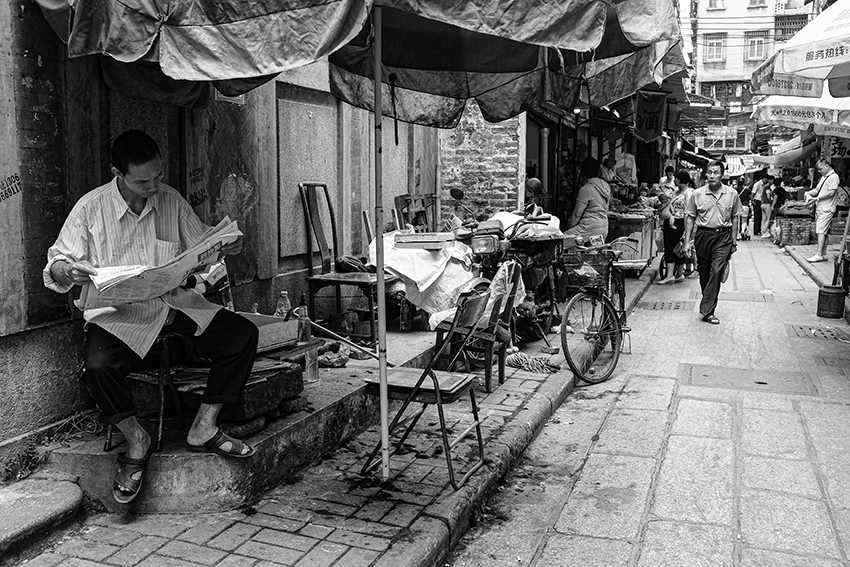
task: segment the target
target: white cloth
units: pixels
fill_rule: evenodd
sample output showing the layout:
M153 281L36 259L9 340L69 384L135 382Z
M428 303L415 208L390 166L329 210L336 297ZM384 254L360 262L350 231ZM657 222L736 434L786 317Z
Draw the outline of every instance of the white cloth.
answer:
M51 270L53 264L61 260L71 262L87 260L95 267L130 265L158 266L172 259L200 240L209 227L202 223L191 207L175 189L163 184L155 195L149 197L140 215L133 214L120 192L114 180L84 195L75 205L65 222L55 243L47 252L48 261L43 271L43 280L46 287L60 293L71 291L73 285L64 286L54 279ZM170 308L183 312L199 325L195 336L204 332L221 306L210 303L194 291L178 288L162 296L145 301L84 311L84 319L101 327L124 342L141 357L145 356L163 327Z

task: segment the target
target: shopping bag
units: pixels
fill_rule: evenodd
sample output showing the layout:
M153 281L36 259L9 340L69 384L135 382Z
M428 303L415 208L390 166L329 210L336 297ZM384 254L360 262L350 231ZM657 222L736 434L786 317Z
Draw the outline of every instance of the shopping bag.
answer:
M688 251L685 242L680 240L674 248L673 252L677 257L682 258L689 257Z

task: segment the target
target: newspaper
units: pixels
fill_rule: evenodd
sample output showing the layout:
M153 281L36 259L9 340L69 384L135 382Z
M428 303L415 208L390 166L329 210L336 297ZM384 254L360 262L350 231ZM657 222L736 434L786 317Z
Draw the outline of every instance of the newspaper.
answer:
M235 222L226 217L218 224L209 230L201 241L163 265L154 267L136 265L132 266L97 267L97 275L91 276L92 284L84 285L77 306L84 310L147 300L164 294L180 286L191 274L208 265L216 263L219 259L221 248L230 243L235 242L242 233Z

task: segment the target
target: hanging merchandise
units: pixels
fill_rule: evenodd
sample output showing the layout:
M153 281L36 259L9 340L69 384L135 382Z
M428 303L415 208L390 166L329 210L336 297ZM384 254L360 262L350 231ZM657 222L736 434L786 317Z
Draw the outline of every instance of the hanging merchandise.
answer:
M636 102L634 116L634 132L637 137L646 142L650 142L656 139L662 135L665 121L665 111L667 95L664 93L659 93L638 91L636 94Z
M616 169L617 176L626 184L636 186L638 182L636 175L636 168L635 155L628 153L624 153L620 155Z

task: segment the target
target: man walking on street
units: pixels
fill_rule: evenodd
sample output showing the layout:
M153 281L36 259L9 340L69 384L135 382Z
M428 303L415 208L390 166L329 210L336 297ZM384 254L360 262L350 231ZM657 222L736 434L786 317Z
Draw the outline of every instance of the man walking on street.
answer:
M752 202L753 224L753 236L757 236L761 235L762 215L762 202L765 186L773 182L773 177L769 175L765 175L762 179L755 182L752 188Z
M694 250L696 254L702 297L700 308L703 321L715 325L721 323L714 313L724 273L727 269L732 254L737 249L738 227L742 207L738 194L732 187L722 184L721 180L724 174L724 164L718 161L711 161L708 166L707 173L708 184L693 191L687 198L685 212L685 242L688 250Z
M815 202L816 231L818 242L818 247L815 255L806 260L811 263L826 261L828 238L830 226L836 208L835 204L839 185L839 177L835 172L827 158L821 157L817 163L817 168L821 175L821 178L815 189L805 192L805 203L810 204Z

